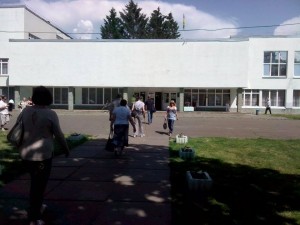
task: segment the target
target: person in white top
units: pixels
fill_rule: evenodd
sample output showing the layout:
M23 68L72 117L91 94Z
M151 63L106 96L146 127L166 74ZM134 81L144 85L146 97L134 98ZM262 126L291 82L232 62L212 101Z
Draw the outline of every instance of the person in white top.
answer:
M140 136L141 137L145 137L144 130L142 123L143 117L145 120L145 105L143 101L142 102L143 97L141 95L138 100L138 101L135 102L132 107L132 111L134 111L136 112L135 121L137 120L138 126L136 132L134 132L134 137Z
M1 96L0 99L0 109L1 125L1 131L4 131L8 129L4 127L6 126L5 125L10 121L8 108L8 104L6 102L6 98L5 96Z

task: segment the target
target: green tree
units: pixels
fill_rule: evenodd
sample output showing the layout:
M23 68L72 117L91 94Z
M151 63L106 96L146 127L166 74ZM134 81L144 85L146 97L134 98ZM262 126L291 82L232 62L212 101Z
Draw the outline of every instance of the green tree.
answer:
M148 38L153 39L164 39L165 37L165 33L163 23L164 25L165 16L160 12L160 8L158 6L158 9L153 11L150 18L148 25L147 23L147 28Z
M141 12L142 9L138 7L139 6L132 1L134 0L130 0L128 4L128 5L125 6L125 9L123 9L123 12L120 12L120 15L122 23L125 33L125 38L132 39L142 39L147 38L147 32L146 27L148 20L148 18L143 14Z
M179 27L177 22L174 19L172 13L169 13L167 17L166 15L166 21L164 21L163 28L165 32L166 36L164 37L167 39L176 39L180 37L180 33L178 31Z
M105 19L104 20L104 25L100 27L101 33L102 40L103 39L121 39L125 37L125 34L123 26L120 18L117 17L117 14L114 8L113 7L110 11L110 15L105 17L107 18Z
M166 16L164 15L160 12L160 8L158 6L158 9L153 11L151 15L151 17L147 26L148 38L153 39L175 39L179 37L180 37L180 33L178 31L179 27L177 23L173 18L172 13L170 13Z
M177 23L174 19L171 12L166 16L162 14L159 7L152 12L150 19L145 15L141 13L142 9L138 7L139 6L132 1L134 0L130 0L123 12L120 12L120 18L118 17L116 12L113 7L110 11L110 15L104 19L104 24L101 28L101 35L102 39L147 39L145 38L154 39L175 39L180 37L180 33L178 31L179 27Z

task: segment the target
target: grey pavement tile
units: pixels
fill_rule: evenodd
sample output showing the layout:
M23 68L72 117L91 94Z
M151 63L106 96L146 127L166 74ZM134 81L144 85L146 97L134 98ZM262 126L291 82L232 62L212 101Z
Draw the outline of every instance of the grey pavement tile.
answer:
M119 202L113 202L109 204L104 204L100 203L99 213L96 220L91 224L96 225L171 225L171 208L170 204L166 203L167 204L141 203L137 202L133 203Z
M113 181L122 177L129 177L134 182L158 182L162 181L169 180L170 172L168 169L162 170L153 169L149 169L115 168L102 168L98 167L90 168L84 167L79 170L70 176L69 180L95 181Z
M58 200L74 200L97 201L104 201L108 198L112 191L112 188L113 184L108 182L104 184L100 183L102 182L87 181L81 182L83 181L69 181L67 180L46 194L45 199Z

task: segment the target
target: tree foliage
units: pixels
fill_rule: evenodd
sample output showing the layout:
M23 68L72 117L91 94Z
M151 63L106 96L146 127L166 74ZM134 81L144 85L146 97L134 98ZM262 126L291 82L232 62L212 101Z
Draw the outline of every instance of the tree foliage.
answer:
M121 19L117 17L117 14L114 8L113 7L110 11L110 15L105 17L107 18L105 19L104 20L104 26L101 26L101 33L102 39L118 39L123 38L125 34L124 29L122 25Z
M175 39L180 37L180 33L178 31L179 27L177 23L174 19L171 12L166 16L162 14L159 7L153 11L149 19L146 15L142 13L142 9L138 7L138 4L136 4L131 0L130 0L121 13L119 11L120 17L119 19L116 12L113 8L110 11L110 15L104 19L104 24L101 28L101 35L102 39Z

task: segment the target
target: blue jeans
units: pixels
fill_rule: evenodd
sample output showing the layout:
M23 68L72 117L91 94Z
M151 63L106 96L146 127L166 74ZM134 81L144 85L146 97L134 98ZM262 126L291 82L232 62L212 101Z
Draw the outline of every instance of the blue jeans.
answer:
M169 133L173 134L171 133L173 133L175 120L169 119L168 118L168 123Z
M152 122L153 116L153 112L150 110L147 111L148 119L148 124L151 124Z

